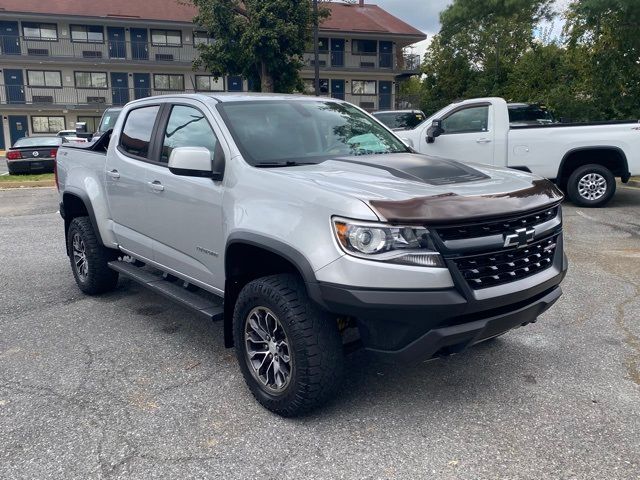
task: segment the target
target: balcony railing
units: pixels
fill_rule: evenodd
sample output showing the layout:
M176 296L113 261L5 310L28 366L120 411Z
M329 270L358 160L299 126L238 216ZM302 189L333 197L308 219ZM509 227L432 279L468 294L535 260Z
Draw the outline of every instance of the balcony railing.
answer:
M358 55L345 52L330 52L319 54L319 64L321 69L370 70L381 70L409 72L419 73L420 67L420 55L405 55L398 57L390 53L383 53L368 55ZM306 68L315 68L314 53L305 53L304 58L304 64Z
M29 107L45 108L49 106L53 107L78 108L98 108L115 105L123 105L130 101L155 95L190 93L195 93L194 89L177 90L158 90L151 87L141 87L129 88L119 87L97 88L55 87L37 87L17 85L0 85L0 104L12 106L18 108L22 106Z
M138 62L167 62L192 63L197 55L197 48L194 44L186 43L179 45L160 45L142 41L122 41L106 40L102 42L76 42L66 38L51 41L14 36L0 36L0 54L7 61L29 57L36 59L48 58L53 59L70 59L92 61L106 60L117 62L131 61Z
M190 93L197 93L195 89L175 90L160 90L149 87L119 87L97 88L57 87L37 87L17 85L0 85L0 105L16 108L35 109L59 108L72 109L96 109L124 105L130 101L156 95ZM321 96L342 99L359 106L369 111L391 109L397 105L400 98L392 94L358 95L350 93L326 93Z

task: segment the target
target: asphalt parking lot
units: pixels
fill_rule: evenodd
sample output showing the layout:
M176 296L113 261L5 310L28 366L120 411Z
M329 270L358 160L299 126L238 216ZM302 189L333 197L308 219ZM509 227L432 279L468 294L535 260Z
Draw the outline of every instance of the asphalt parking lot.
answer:
M562 299L535 324L512 332L494 342L447 359L405 367L375 363L359 352L347 358L347 378L339 397L327 407L303 419L284 420L260 408L245 387L232 351L223 349L221 325L209 323L123 279L116 292L97 298L85 297L76 289L65 254L62 228L54 189L25 189L0 192L0 479L201 479L205 478L280 479L322 478L493 479L640 479L640 189L621 188L608 209L591 210L565 205L566 242L570 265Z

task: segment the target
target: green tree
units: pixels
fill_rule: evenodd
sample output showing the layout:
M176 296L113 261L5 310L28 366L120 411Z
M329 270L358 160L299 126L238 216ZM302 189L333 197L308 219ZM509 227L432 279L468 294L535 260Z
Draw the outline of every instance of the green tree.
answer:
M470 70L478 72L468 93L476 95L500 95L504 91L510 70L520 57L534 45L534 30L541 21L551 19L551 8L552 0L455 0L453 4L443 11L440 17L442 28L439 34L442 46L452 51L457 57L461 57L469 66Z
M571 3L568 10L566 29L568 40L568 50L574 53L579 52L582 59L583 71L584 95L589 97L598 117L604 119L627 118L640 118L640 2L636 0L579 0Z
M198 45L199 57L195 63L195 67L203 67L216 76L231 74L241 75L259 84L262 92L288 92L302 88L298 71L302 66L302 57L310 40L315 19L310 0L190 0L199 10L194 22L206 29L216 40L212 44ZM325 16L327 11L321 11L321 16Z

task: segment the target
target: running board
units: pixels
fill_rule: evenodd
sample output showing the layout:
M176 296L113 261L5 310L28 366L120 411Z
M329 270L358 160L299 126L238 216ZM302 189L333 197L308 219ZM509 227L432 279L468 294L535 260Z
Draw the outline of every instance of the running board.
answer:
M213 321L219 321L223 319L223 310L222 298L218 297L220 301L216 302L203 297L182 287L182 282L174 283L164 278L162 274L156 274L142 267L138 267L131 263L120 261L112 261L107 264L110 268L151 290L204 316Z

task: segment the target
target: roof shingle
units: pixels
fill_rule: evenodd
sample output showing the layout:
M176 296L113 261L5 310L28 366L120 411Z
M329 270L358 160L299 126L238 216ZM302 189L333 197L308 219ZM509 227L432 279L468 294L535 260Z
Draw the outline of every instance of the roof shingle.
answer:
M47 0L2 0L0 11L9 12L101 18L125 18L161 21L191 22L197 11L193 6L180 4L175 0ZM338 3L326 3L331 10L331 16L322 24L322 29L342 32L383 33L425 38L424 33L414 28L376 5L367 4L363 6Z

